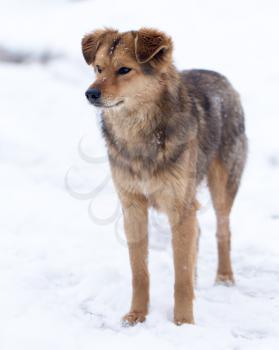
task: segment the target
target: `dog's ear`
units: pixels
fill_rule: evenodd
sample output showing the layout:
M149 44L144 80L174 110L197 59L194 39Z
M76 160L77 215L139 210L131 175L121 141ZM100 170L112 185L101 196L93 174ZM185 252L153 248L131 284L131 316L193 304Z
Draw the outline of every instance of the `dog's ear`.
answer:
M104 28L106 29L100 29L96 30L93 32L85 35L82 40L82 50L83 56L85 60L88 65L92 64L94 62L97 51L101 44L107 34L116 34L117 30L112 29L108 29Z
M135 53L137 61L141 64L146 63L152 59L158 57L162 58L167 55L171 54L172 50L172 39L162 32L155 29L143 28L137 32L135 39Z
M100 46L100 42L106 31L101 29L85 35L82 40L82 50L83 56L85 60L88 65L92 64L94 60L99 46Z

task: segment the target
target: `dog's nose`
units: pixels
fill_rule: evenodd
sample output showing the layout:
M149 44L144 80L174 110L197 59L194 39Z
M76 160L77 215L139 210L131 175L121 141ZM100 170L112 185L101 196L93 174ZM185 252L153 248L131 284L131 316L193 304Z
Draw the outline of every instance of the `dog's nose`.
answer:
M93 88L88 89L85 93L86 97L89 101L93 103L99 99L101 95L101 91L99 89Z

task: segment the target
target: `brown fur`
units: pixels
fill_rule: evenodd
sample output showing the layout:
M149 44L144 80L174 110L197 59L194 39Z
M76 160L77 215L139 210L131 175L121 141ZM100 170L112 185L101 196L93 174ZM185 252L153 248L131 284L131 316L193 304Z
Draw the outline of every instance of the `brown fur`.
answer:
M178 72L172 62L172 41L167 35L157 30L144 28L140 30L122 33L112 29L98 30L85 36L82 41L83 54L87 63L94 66L97 76L96 81L89 87L101 90L101 96L96 105L102 108L102 131L106 140L113 179L123 208L125 229L129 250L132 273L133 291L131 309L124 319L128 324L144 321L148 311L149 295L149 280L147 264L148 236L148 207L152 206L167 214L172 229L175 276L175 291L174 320L176 324L193 323L194 279L198 230L196 215L198 204L196 200L196 188L203 179L207 178L217 218L217 231L219 262L217 274L217 282L231 283L234 281L230 259L230 241L229 214L238 188L246 157L246 137L244 131L244 117L238 94L232 87L225 77L215 72L200 70ZM130 72L124 75L118 73L121 67L131 68Z

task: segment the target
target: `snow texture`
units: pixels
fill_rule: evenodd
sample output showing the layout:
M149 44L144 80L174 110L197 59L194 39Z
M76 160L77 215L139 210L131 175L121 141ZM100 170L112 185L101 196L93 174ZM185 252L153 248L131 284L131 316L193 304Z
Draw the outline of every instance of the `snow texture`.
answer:
M142 0L138 2L119 0L71 1L1 0L0 23L0 168L0 350L35 350L140 349L145 348L205 350L278 349L279 343L279 144L278 131L279 91L278 1L224 1L220 0L154 1ZM150 313L145 323L132 328L122 328L120 318L129 308L131 289L128 256L117 198L110 179L104 144L100 134L96 112L85 100L84 91L93 79L93 71L84 63L80 50L80 39L84 33L102 26L116 27L123 31L144 26L158 27L173 36L175 44L174 59L179 68L204 68L220 71L228 77L241 94L246 114L247 132L249 139L249 158L241 188L232 213L232 258L237 283L235 287L214 286L216 265L215 219L205 185L200 188L201 209L199 215L202 231L198 263L198 279L195 303L196 325L175 326L172 322L173 294L173 270L169 228L165 217L152 212L150 216L150 246L151 300Z

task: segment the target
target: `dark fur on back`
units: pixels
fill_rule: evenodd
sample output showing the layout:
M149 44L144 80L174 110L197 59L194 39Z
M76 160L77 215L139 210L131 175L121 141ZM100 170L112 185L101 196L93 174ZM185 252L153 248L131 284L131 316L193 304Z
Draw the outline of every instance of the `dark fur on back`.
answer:
M238 183L241 175L246 158L247 140L245 134L244 115L238 93L233 88L226 78L218 73L206 70L191 70L182 72L183 81L186 86L191 99L193 108L192 112L196 119L199 130L198 135L199 144L198 171L198 178L200 181L207 172L209 164L214 156L218 156L225 165L229 173L230 181Z

